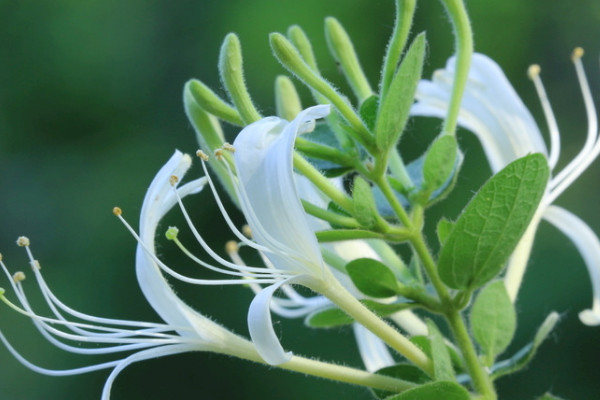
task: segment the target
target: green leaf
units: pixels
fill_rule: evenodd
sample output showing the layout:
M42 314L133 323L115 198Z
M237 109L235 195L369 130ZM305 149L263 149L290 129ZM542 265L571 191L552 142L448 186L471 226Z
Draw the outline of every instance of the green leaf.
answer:
M360 106L359 113L361 118L365 124L370 130L374 130L377 116L377 112L379 104L379 96L373 95L364 100Z
M331 307L324 309L315 311L307 316L304 321L305 325L314 328L333 328L348 325L354 322L354 319L337 307ZM386 317L400 311L414 307L415 303L393 303L389 304L379 303L373 300L365 299L359 301L380 317Z
M375 372L378 374L392 377L419 384L430 382L431 378L422 370L418 367L412 364L404 363L400 363L395 365L383 368ZM372 389L373 393L380 399L384 399L397 394L395 393L377 389Z
M443 217L438 221L437 228L437 233L438 239L441 245L443 245L446 241L450 233L454 226L454 223Z
M495 277L501 270L527 228L545 191L549 174L549 170L546 158L541 154L533 154L512 162L488 181L468 204L459 217L441 250L438 263L440 278L450 287L456 289L473 289L481 286Z
M431 341L429 337L420 335L412 336L409 340L420 348L428 357L433 358L432 351ZM465 371L466 369L462 356L453 348L447 345L446 347L455 370L460 371Z
M357 288L363 293L368 296L376 298L385 298L395 296L398 291L398 283L392 271L387 266L376 260L369 258L361 258L352 261L346 265L346 269L351 279Z
M376 226L378 214L374 198L369 183L359 176L355 176L352 193L354 209L353 216L364 228L371 228Z
M354 322L354 319L337 307L333 307L323 310L319 310L312 313L307 316L304 321L305 325L314 328L331 328L348 325Z
M428 326L431 349L431 355L434 366L434 376L437 381L455 381L455 375L449 353L443 337L434 322L430 320L427 320L427 326Z
M455 167L458 148L456 140L454 136L444 135L435 140L426 152L423 169L424 185L424 189L429 192L433 192L443 186L451 176Z
M445 381L438 381L436 382L428 383L413 389L410 389L398 395L386 398L388 400L470 400L471 397L468 391L457 383Z
M409 116L409 112L414 100L417 84L421 76L426 44L425 35L420 33L415 39L408 50L393 79L387 94L380 105L379 114L375 125L376 141L377 147L382 151L386 151L395 146L401 135L404 129Z
M496 379L502 376L514 373L525 367L534 357L539 347L545 340L555 327L559 319L558 313L552 311L544 321L538 330L532 342L528 344L516 353L510 359L499 362L492 367L492 379Z
M470 319L471 329L473 336L479 345L483 352L488 366L491 366L496 356L505 350L512 340L516 329L516 312L507 292L503 281L495 281L483 288L477 297L471 309Z

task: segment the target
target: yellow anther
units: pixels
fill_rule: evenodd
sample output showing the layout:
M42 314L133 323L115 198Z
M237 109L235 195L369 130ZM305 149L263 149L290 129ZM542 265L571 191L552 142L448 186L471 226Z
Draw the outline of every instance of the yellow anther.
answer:
M579 47L576 47L573 51L572 55L571 57L572 61L576 61L584 56L584 52L583 48Z
M12 277L14 282L17 283L22 282L26 278L25 274L21 271L17 271L19 272L14 273Z
M30 245L30 241L27 237L23 236L19 236L16 242L18 246L23 247L29 246Z
M540 74L541 70L540 66L536 64L532 64L528 69L528 74L529 78L533 80L534 79Z
M122 209L119 207L114 207L112 211L115 216L121 216L122 214Z
M209 156L201 150L197 150L196 155L204 161L208 161L209 160Z
M239 249L239 247L238 243L232 240L233 241L228 241L225 245L225 250L227 253L228 254L233 254L238 253Z
M222 147L225 150L233 153L234 152L236 151L235 147L229 143L227 142L225 142Z
M249 225L243 225L242 228L242 232L246 237L251 238L252 238L252 231Z
M171 186L175 186L179 181L179 178L177 176L173 175L169 177L169 182Z
M3 259L2 253L0 253L0 261L4 260Z
M31 262L31 266L36 269L39 270L41 269L41 265L39 261L38 260L34 260Z
M223 149L221 148L219 148L214 151L214 153L215 157L220 161L222 161L223 157Z

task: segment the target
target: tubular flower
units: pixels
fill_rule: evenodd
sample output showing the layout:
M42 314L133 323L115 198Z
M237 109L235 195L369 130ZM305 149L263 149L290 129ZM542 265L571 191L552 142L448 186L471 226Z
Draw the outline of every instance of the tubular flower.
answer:
M34 258L27 238L21 236L16 243L26 250L34 276L45 300L53 315L49 317L39 315L29 303L22 282L25 277L21 271L11 276L0 256L0 265L10 282L19 304L13 304L2 294L1 299L12 308L29 317L39 332L51 343L68 352L89 355L123 353L127 354L112 361L69 370L51 370L39 367L29 362L18 353L0 332L0 338L15 357L23 364L36 372L56 376L78 374L102 369L113 368L103 388L102 399L108 399L114 380L125 367L137 361L191 351L211 351L255 359L256 353L251 342L233 333L192 309L177 297L161 273L160 264L155 255L154 246L155 231L160 220L177 202L176 198L201 190L205 183L205 179L195 180L177 190L177 197L169 183L169 176L181 177L190 166L190 157L176 152L156 176L146 194L141 214L139 242L136 257L136 270L140 286L147 300L166 323L156 323L104 318L88 315L70 308L57 298L43 278L39 262ZM115 207L114 213L121 219L121 210Z
M533 81L541 101L549 129L550 146L548 150L539 129L531 115L497 64L489 58L481 54L474 54L459 117L459 124L473 132L480 140L493 172L497 172L513 160L531 153L538 152L547 156L550 167L554 170L560 155L560 137L556 121L539 75L539 67L535 65L529 68L529 76ZM588 325L600 325L600 241L586 223L570 212L552 204L559 195L574 182L597 157L600 152L600 144L596 111L581 61L583 51L578 47L572 57L583 96L588 122L587 138L581 151L560 171L555 171L537 213L510 259L505 278L507 289L512 300L516 299L537 228L541 219L547 220L571 239L581 254L590 274L593 290L593 306L579 314L581 321ZM417 91L417 100L411 111L412 115L444 117L447 110L451 91L455 59L451 57L444 70L435 71L432 81L420 81Z

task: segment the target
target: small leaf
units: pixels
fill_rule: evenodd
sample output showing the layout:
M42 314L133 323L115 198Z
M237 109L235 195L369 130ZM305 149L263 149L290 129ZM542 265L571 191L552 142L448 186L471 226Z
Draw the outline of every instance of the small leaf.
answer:
M432 358L432 351L430 338L426 336L418 335L416 336L412 336L409 340L420 348L428 357ZM447 345L446 347L455 370L460 371L465 371L466 368L462 357L455 349Z
M559 317L558 313L552 311L544 321L538 330L532 342L528 344L516 353L510 359L503 361L492 367L492 379L496 379L505 375L514 373L525 367L534 357L539 347L545 340L557 324Z
M454 223L450 221L443 217L438 221L437 228L437 233L438 239L441 245L443 245L446 241L450 233L454 226Z
M374 130L377 116L377 112L379 104L379 96L373 95L364 100L360 106L359 113L361 118L370 131Z
M425 156L425 160L423 168L424 186L425 190L432 192L442 187L451 176L455 166L458 148L456 140L454 136L444 135L437 138L428 149Z
M340 309L335 307L334 307L323 310L315 311L307 316L304 322L307 326L314 328L330 328L348 325L354 322L354 319Z
M389 397L385 400L470 400L471 397L468 391L457 383L444 381L438 381L436 382L428 383L413 389L410 389L398 395Z
M506 261L520 240L531 220L545 191L549 174L549 170L546 158L541 154L533 154L512 162L488 181L468 204L459 217L441 250L438 263L440 278L450 287L456 289L473 289L481 286L495 277L502 269Z
M348 325L354 322L354 319L337 307L332 307L324 309L318 310L308 315L305 319L304 324L313 328L333 328ZM416 305L412 303L393 303L389 304L379 303L373 300L364 299L359 301L380 317L386 317L400 311L414 307Z
M385 298L395 296L398 290L398 283L392 271L387 266L376 260L369 258L361 258L352 261L346 265L346 269L351 279L357 288L363 293L368 296L378 298Z
M411 45L399 67L397 72L392 81L386 97L382 101L375 127L377 147L382 151L386 151L395 146L401 135L404 129L409 116L409 112L414 100L417 84L421 76L426 44L425 35L420 33L415 39Z
M443 338L437 327L432 320L428 320L427 323L431 347L431 355L434 366L434 376L437 381L455 381L455 375L448 350Z
M477 297L471 309L470 320L472 334L482 350L487 361L487 365L491 366L496 356L505 350L512 340L516 329L516 312L507 292L503 281L496 281L483 288Z
M378 374L392 377L419 384L430 382L431 378L422 370L413 364L404 363L400 363L395 365L383 368L375 372ZM395 394L395 393L377 389L372 389L373 393L380 399L385 399Z

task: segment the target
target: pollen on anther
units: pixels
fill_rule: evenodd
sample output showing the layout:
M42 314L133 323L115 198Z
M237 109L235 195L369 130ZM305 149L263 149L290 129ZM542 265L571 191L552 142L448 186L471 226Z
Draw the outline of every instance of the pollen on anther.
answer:
M252 238L252 231L249 225L243 225L242 228L242 232L246 237L251 238Z
M225 142L222 147L225 150L233 153L234 152L236 151L235 147L229 143L227 142Z
M37 260L32 260L31 262L31 266L36 269L39 270L41 269L41 265L39 261Z
M197 150L196 155L204 161L208 161L209 160L209 156L201 150Z
M115 216L121 216L122 214L122 209L119 207L114 207L112 211Z
M239 249L239 247L238 243L232 240L233 241L230 241L226 242L225 246L225 250L227 254L233 254L238 253Z
M536 64L532 64L528 69L528 75L530 79L535 79L540 74L541 70L540 66Z
M583 57L584 53L584 52L583 48L580 47L576 47L573 51L571 58L574 62L575 61Z
M223 149L219 148L220 149L216 149L214 152L215 157L220 161L223 159Z
M17 283L24 281L26 277L24 273L21 271L17 271L19 272L14 273L12 277L14 282Z
M175 186L179 181L179 178L177 176L173 175L169 177L169 182L171 186Z
M30 241L27 237L23 236L19 236L16 242L18 246L23 247L29 246L30 245Z

